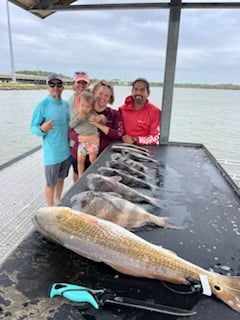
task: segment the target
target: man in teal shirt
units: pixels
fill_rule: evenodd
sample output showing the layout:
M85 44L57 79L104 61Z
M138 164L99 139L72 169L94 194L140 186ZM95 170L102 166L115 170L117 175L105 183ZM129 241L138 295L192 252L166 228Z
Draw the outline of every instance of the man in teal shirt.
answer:
M64 184L64 180L68 175L70 164L70 152L68 138L69 110L67 101L63 100L61 96L64 89L62 77L56 74L49 74L47 81L47 87L49 95L42 100L35 106L32 117L30 129L32 133L43 138L42 139L43 159L44 163L46 180L45 195L48 206L52 206L60 200Z

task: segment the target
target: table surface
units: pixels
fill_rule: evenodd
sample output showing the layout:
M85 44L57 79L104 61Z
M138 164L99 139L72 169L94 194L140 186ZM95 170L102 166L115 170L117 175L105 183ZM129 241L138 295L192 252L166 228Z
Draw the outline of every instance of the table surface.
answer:
M209 297L198 293L185 294L190 290L187 286L174 285L155 280L131 277L121 274L101 263L95 263L72 252L59 245L47 240L34 230L17 248L9 257L2 266L0 270L0 319L10 320L31 319L67 319L107 320L117 319L145 319L150 314L151 320L176 319L181 317L170 316L157 313L151 313L130 308L106 305L99 310L90 309L82 311L79 304L68 301L61 297L49 298L48 291L51 285L56 282L62 282L78 284L96 289L105 288L120 295L196 311L197 314L187 318L196 320L229 319L234 320L239 318L239 314L213 296ZM150 154L159 161L158 176L153 164L145 163L149 168L148 180L161 187L158 196L168 204L166 209L157 209L148 204L143 206L153 213L162 216L168 216L184 228L179 230L167 229L162 229L152 226L148 226L135 231L138 235L151 242L162 246L175 252L181 257L206 269L228 275L240 275L240 250L239 246L240 232L239 226L240 198L234 186L226 177L226 172L222 169L204 146L200 145L176 143L164 146L149 146ZM110 146L85 173L81 178L68 192L61 201L61 205L68 206L72 196L87 189L86 182L87 173L97 172L98 167L109 165L111 150ZM151 196L151 191L139 189L139 190Z

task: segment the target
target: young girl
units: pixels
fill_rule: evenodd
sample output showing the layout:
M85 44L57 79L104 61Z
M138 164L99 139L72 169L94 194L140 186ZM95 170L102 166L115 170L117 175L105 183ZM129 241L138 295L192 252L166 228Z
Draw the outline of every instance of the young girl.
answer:
M94 110L94 97L92 93L87 91L85 91L80 94L80 98L79 109L74 115L69 125L77 132L79 139L78 138L79 143L78 146L77 157L78 177L80 178L84 171L85 167L86 156L89 155L89 160L92 164L96 159L98 154L100 141L98 129L95 125L90 123L92 121L99 123L105 123L105 115L98 115ZM70 147L72 142L70 141Z
M87 73L82 71L79 71L74 73L73 80L73 84L72 82L74 92L72 96L68 99L70 118L71 120L73 116L76 113L79 108L79 103L80 99L79 98L80 94L84 91L89 91L90 79ZM71 152L71 163L73 171L72 173L73 175L73 180L74 184L78 179L77 162L77 152L78 140L78 136L74 129L70 128L69 132L69 136L70 140L74 140L75 142L76 143L72 143Z

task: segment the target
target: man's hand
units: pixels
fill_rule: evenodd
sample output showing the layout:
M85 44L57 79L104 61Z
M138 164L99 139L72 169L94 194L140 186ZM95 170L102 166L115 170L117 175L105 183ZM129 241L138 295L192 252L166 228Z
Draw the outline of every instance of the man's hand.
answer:
M53 129L55 128L53 124L54 122L54 120L49 120L51 121L45 121L40 127L41 131L44 132L48 132L48 131Z
M128 135L124 135L122 138L123 142L126 143L130 144L134 144L134 141L132 137Z

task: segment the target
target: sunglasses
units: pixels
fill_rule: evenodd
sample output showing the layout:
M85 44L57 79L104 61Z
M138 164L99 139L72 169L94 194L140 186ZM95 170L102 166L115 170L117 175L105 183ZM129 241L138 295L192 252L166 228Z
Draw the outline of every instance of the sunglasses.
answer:
M80 72L82 71L79 72L77 71L73 74L78 75L87 75L87 73L85 72Z
M100 84L101 85L106 87L112 90L113 90L113 89L112 85L108 83L105 81L101 81Z
M63 83L53 83L49 82L48 85L50 88L55 88L53 87L62 88L63 87Z

